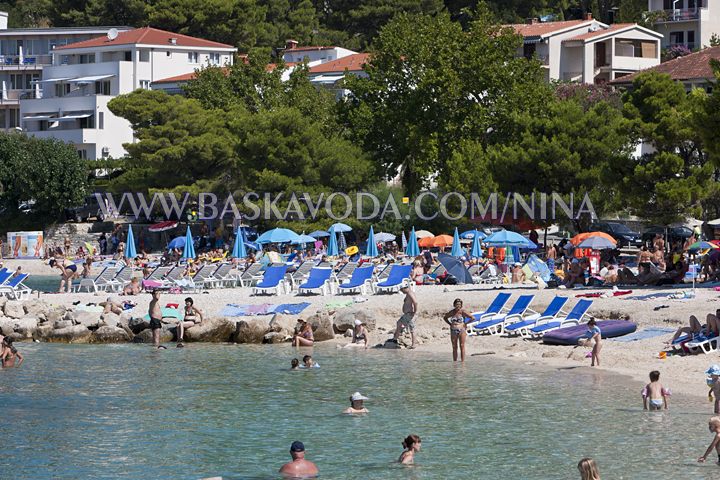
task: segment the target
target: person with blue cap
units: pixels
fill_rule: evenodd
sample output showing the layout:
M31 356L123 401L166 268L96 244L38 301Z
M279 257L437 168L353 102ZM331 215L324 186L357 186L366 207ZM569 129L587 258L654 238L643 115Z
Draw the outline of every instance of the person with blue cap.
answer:
M283 465L279 471L279 473L288 478L311 477L318 476L319 470L315 464L305 459L305 448L303 443L299 441L294 441L290 448L291 461Z

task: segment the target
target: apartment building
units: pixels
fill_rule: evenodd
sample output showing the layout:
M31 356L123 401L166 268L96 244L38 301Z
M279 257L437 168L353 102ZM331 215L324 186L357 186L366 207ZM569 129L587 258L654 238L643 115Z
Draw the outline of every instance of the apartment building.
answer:
M40 98L20 99L20 119L23 130L28 134L43 138L57 138L74 145L81 157L89 159L120 158L126 154L123 144L133 142L133 133L129 122L112 114L106 104L116 96L140 89L149 89L154 80L191 73L204 65L232 65L236 48L229 45L147 27L121 32L113 29L106 35L52 49L52 65L43 67Z
M530 19L527 23L510 25L523 39L523 45L518 51L518 56L539 59L546 73L546 80L574 81L586 83L603 83L660 64L660 50L661 34L635 24L620 24L608 25L594 19L588 14L584 19L554 22L541 22L537 19Z
M666 48L678 45L685 46L692 50L710 46L710 40L713 34L720 35L720 1L716 0L648 0L648 7L649 17L653 19L655 30L663 35L662 48Z
M19 104L21 99L38 97L41 91L39 82L44 68L52 65L52 52L54 48L90 39L100 35L105 35L112 28L118 31L126 31L130 27L85 27L61 28L26 28L8 29L8 14L0 11L0 131L7 131L21 127Z
M298 42L294 40L286 40L286 47L283 51L283 60L287 63L300 63L307 61L310 66L333 61L348 56L358 53L344 48L333 46L298 46Z

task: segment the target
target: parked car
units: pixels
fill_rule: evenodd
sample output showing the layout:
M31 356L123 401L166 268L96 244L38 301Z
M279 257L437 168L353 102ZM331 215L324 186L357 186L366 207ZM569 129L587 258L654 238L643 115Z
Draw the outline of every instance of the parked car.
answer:
M693 233L692 229L683 226L678 227L651 226L643 232L641 239L644 245L650 246L658 233L665 237L667 243L671 244L677 241L684 243Z
M638 248L642 246L641 234L632 230L624 224L617 222L601 222L591 225L590 231L598 231L606 233L613 237L617 242L618 249L630 246Z
M85 198L85 203L81 206L73 207L65 209L65 216L66 220L78 222L87 222L90 218L94 218L98 221L104 221L104 215L99 205L95 195L90 195Z

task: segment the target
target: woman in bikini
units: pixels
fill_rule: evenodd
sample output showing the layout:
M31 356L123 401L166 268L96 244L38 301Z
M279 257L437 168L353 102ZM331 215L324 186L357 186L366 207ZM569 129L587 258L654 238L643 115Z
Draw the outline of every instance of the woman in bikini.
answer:
M0 345L0 365L3 367L19 367L22 363L24 359L21 353L17 351L13 344L13 339L10 337L4 337ZM16 365L16 358L18 362Z
M71 262L67 263L64 259L60 261L51 258L49 265L52 268L57 268L62 271L62 276L60 284L59 293L63 293L66 286L67 293L71 293L72 281L73 279L78 277L77 265Z
M462 300L456 298L453 303L453 309L444 315L443 320L450 326L452 347L453 349L453 361L458 361L458 343L460 347L460 358L464 363L465 357L465 343L467 335L465 324L465 318L472 318L471 314L464 310Z
M306 321L302 319L297 320L302 323L298 333L293 337L293 346L297 347L304 346L313 346L314 342L314 338L311 324Z
M188 328L202 323L203 319L202 313L194 305L193 298L189 297L185 299L184 315L184 319L178 323L178 342L177 346L180 347L184 346L183 341L185 328Z

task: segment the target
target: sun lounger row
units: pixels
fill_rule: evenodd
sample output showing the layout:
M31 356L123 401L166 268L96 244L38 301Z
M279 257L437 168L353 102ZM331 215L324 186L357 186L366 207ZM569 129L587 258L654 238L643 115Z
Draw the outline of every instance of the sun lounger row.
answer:
M518 335L524 338L538 338L550 331L569 326L577 325L585 319L588 310L592 304L592 300L580 299L570 311L566 313L563 309L569 298L556 296L542 313L533 311L530 307L534 299L534 295L520 295L511 307L505 307L511 297L511 293L499 293L487 309L481 312L474 312L471 319L466 321L468 334L473 335L480 335L484 334L513 336Z
M13 300L21 300L29 298L32 290L22 283L28 278L29 274L21 274L13 276L14 272L4 268L0 270L0 295Z

